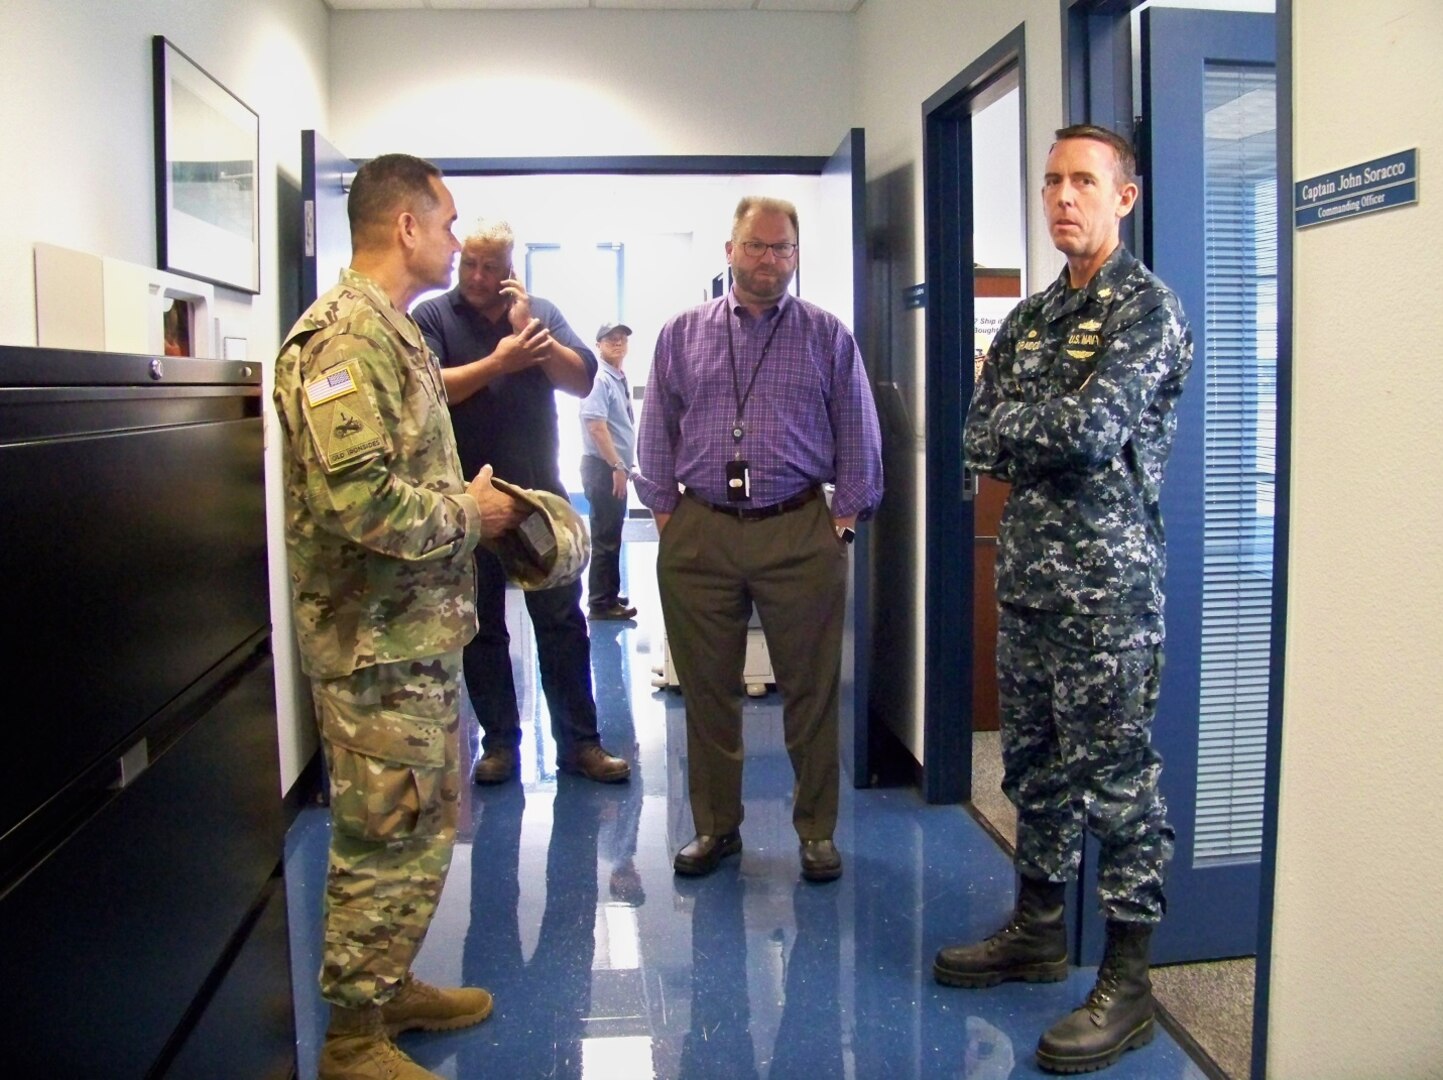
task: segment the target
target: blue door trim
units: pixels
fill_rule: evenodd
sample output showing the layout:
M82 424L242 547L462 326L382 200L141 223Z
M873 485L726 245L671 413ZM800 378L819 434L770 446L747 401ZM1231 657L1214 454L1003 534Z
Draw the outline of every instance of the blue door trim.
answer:
M820 175L831 158L827 156L789 155L677 155L631 156L450 158L429 159L450 176L524 175L537 173L560 174L608 173L634 175L781 174Z
M1162 495L1169 544L1167 660L1154 738L1165 756L1162 786L1179 839L1178 854L1169 872L1171 912L1152 941L1156 963L1252 954L1256 949L1255 914L1261 862L1206 868L1192 867L1190 853L1196 813L1193 784L1197 763L1196 731L1200 672L1205 395L1195 386L1180 400L1178 434ZM1272 61L1272 34L1242 27L1238 19L1266 20L1266 16L1160 9L1143 13L1144 96L1143 113L1198 132L1202 130L1200 83L1203 54ZM1167 222L1174 241L1179 230L1202 237L1202 148L1200 142L1174 141L1164 155L1139 138L1139 165L1153 200L1145 217ZM1206 349L1201 270L1182 256L1160 266L1154 256L1151 231L1144 222L1141 257L1170 283L1192 316L1197 360L1193 381L1202 382ZM1089 836L1085 846L1077 917L1081 922L1079 961L1089 964L1101 956L1103 928L1089 901L1097 884L1097 843ZM1164 20L1175 27L1174 34L1157 42L1157 49L1176 48L1179 54L1161 62L1153 55L1145 29ZM1214 915L1230 909L1243 914L1243 923ZM1116 47L1116 33L1101 38L1103 49ZM1163 71L1169 77L1148 80L1150 70ZM1116 20L1125 25L1129 18L1124 10Z
M1111 129L1136 142L1134 119L1137 113L1132 98L1132 58L1130 11L1143 0L1060 0L1061 10L1064 102L1064 125L1090 123ZM1133 213L1123 221L1120 234L1123 245L1138 253L1142 248L1135 233L1147 216L1144 191Z
M850 684L844 670L841 738L850 740L850 750L844 749L844 769L850 764L851 784L859 789L873 784L873 748L884 721L878 718L875 729L870 709L872 653L873 569L876 557L870 522L861 522L858 527L852 554L851 586L852 594L848 625L852 663ZM845 186L850 213L852 272L851 288L853 336L864 350L871 341L871 308L867 296L865 134L862 128L852 128L844 137L822 171L824 185L836 184ZM878 358L865 356L868 374L875 387L879 377Z
M1293 349L1292 314L1293 271L1291 221L1293 130L1290 111L1292 79L1291 48L1293 0L1278 0L1274 20L1276 35L1278 166L1279 175L1277 453L1271 650L1262 850L1260 868L1252 1075L1260 1080L1264 1077L1270 976L1271 916L1275 891L1286 624L1287 567L1290 527L1289 511ZM1064 111L1068 123L1095 122L1125 131L1122 120L1133 115L1130 80L1121 73L1130 72L1129 13L1141 0L1059 0L1063 35Z
M972 623L975 595L971 549L974 526L973 502L963 499L962 428L973 387L973 226L971 113L989 102L989 94L1000 95L999 77L1015 66L1025 104L1025 28L1021 24L923 103L926 290L925 383L926 389L925 552L923 729L924 733L923 796L930 803L962 802L971 798L973 658ZM1021 137L1022 161L1026 161L1025 106Z
M301 219L300 271L295 307L281 333L313 303L319 295L334 284L334 279L320 280L320 267L340 261L342 267L349 261L350 237L345 210L350 177L358 166L313 129L306 129L301 132L302 161L301 178Z
M1293 1L1278 0L1275 13L1277 122L1277 162L1279 193L1277 256L1277 299L1276 472L1269 694L1264 791L1264 810L1259 899L1251 1075L1258 1080L1266 1080L1272 941L1272 914L1275 903L1280 782L1281 776L1291 494L1291 433L1293 369L1293 129L1291 109L1293 78L1292 51Z

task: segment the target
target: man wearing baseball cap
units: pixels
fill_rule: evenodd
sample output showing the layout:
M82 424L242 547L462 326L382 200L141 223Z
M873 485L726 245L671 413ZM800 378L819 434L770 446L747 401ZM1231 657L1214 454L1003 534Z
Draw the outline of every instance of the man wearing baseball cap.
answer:
M620 553L627 506L627 484L635 468L635 429L631 393L622 368L633 330L624 324L607 322L598 329L595 341L601 361L591 392L580 406L583 446L581 469L583 489L590 507L592 557L589 574L588 614L592 620L630 620L638 613L620 593Z

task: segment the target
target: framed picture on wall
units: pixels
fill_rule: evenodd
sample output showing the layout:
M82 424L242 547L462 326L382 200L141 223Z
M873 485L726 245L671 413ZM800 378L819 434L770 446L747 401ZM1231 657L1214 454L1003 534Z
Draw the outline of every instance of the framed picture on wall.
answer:
M260 292L259 225L259 116L164 37L153 37L153 48L158 268L252 294Z

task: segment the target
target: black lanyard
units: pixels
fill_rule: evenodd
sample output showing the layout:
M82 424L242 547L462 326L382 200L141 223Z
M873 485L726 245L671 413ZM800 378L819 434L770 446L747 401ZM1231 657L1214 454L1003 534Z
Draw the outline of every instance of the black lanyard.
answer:
M754 388L757 376L768 353L771 344L784 317L784 310L779 310L751 375L744 393L740 389L731 322L734 313L728 304L727 322L729 359L736 407L736 418L732 432L733 439L739 443L744 434L743 418L744 410Z

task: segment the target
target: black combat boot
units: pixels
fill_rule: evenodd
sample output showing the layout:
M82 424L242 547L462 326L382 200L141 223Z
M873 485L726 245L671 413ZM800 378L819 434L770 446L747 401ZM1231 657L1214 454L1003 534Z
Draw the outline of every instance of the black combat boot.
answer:
M938 951L934 963L934 978L941 984L970 988L990 987L1006 981L1051 982L1065 979L1068 968L1064 911L1065 884L1033 879L1024 875L1020 879L1020 886L1012 918L1006 926L980 943L947 947Z
M1105 952L1095 985L1082 1006L1054 1025L1042 1036L1037 1049L1038 1064L1045 1070L1061 1073L1083 1073L1103 1068L1116 1062L1125 1051L1146 1045L1155 1037L1155 1006L1148 972L1151 925L1107 920Z

